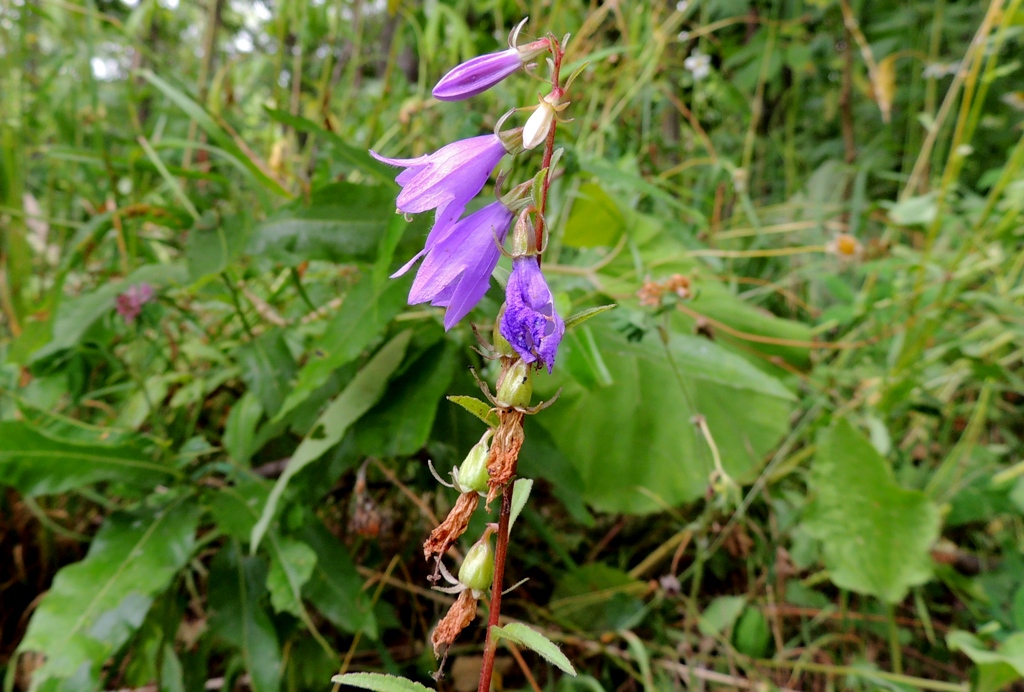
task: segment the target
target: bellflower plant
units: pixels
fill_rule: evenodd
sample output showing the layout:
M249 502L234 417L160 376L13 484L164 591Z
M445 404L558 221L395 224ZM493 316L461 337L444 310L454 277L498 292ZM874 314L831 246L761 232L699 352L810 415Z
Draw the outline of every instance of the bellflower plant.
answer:
M556 312L553 297L540 266L547 234L545 214L552 173L561 150L554 147L558 116L570 104L564 97L578 71L563 83L560 72L567 36L560 41L551 35L518 48L516 42L522 23L511 34L508 50L474 58L452 69L433 89L434 96L443 101L461 100L483 92L546 51L549 55L550 89L535 106L515 109L520 112L532 111L525 128L501 131L508 114L499 119L494 133L454 142L429 155L411 159L389 158L371 152L379 161L406 168L395 179L403 188L395 203L399 211L408 214L437 210L423 249L392 276L402 275L422 258L408 298L410 304L428 303L446 309L442 324L447 331L468 315L489 289L490 278L503 253L512 258L513 268L506 285L505 303L494 320L493 345L484 344L484 356L501 364L493 386L479 382L491 405L459 396L461 404L487 422L488 429L450 484L435 476L437 480L460 493L445 519L436 526L424 543L424 557L434 563L433 582L443 579L452 586L434 588L459 596L430 636L436 654L443 655L475 617L479 596L490 586L489 613L479 692L490 690L497 643L493 629L499 622L506 559L508 555L513 487L526 488L516 480L519 453L524 442L523 417L539 412L552 402L531 406L533 373L543 365L551 374L566 324ZM543 160L535 176L500 196L503 178L494 185L500 199L460 219L467 205L484 188L494 168L506 153L519 157L537 146L543 148ZM445 565L444 558L466 532L483 496L486 506L501 496L499 518L469 552L456 579ZM517 218L510 252L503 249L513 218ZM497 533L496 549L490 551L488 535ZM363 686L343 675L334 680ZM560 668L575 674L567 660Z

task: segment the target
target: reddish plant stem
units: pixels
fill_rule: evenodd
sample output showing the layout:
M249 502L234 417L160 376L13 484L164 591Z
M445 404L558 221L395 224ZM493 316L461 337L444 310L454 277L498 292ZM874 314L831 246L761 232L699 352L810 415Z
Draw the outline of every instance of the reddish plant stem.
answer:
M509 527L514 483L510 482L503 487L495 554L495 565L481 673L478 686L478 692L489 692L493 675L497 644L492 634L492 627L499 625L504 576L509 538ZM544 218L551 179L550 169L545 178L537 208L535 235L537 247L543 249ZM553 60L553 67L551 79L552 92L561 97L560 72L564 52L556 39L552 35L549 39ZM542 168L550 168L554 153L557 121L554 121L547 135L543 159ZM538 263L542 259L538 254Z
M552 172L547 170L542 188L541 198L538 202L538 210L535 229L535 240L537 248L544 248L543 238L545 225L544 216L546 209L549 189L551 184L551 176ZM552 93L557 94L561 99L560 70L564 52L556 40L551 36L551 47L553 55L553 66L551 82L552 86ZM547 136L542 165L542 169L549 169L552 161L554 152L557 123L557 118L552 124ZM542 253L538 258L538 264L542 259Z
M509 536L509 527L513 487L513 483L507 483L503 489L499 518L499 526L497 534L495 557L495 570L493 579L485 644L478 692L489 692L495 659L497 643L492 634L492 627L499 623L504 574Z

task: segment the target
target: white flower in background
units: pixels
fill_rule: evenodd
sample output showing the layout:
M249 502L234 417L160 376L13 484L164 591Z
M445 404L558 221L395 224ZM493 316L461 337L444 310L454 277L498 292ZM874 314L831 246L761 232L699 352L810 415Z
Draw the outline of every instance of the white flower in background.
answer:
M682 42L688 41L690 37L690 33L685 30L679 32L677 36L678 40Z
M676 4L676 11L681 13L686 11L688 9L689 3L687 0L679 0Z
M698 51L696 51L684 60L684 68L692 73L694 80L698 81L704 79L710 74L711 68L711 57Z
M957 61L949 63L933 63L926 65L922 76L927 79L932 78L936 79L955 74L960 68L960 62Z

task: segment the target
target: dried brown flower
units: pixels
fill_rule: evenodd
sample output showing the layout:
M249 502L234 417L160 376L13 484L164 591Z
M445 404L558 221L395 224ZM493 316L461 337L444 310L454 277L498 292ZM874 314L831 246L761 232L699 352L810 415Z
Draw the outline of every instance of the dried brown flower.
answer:
M440 556L446 553L449 547L465 532L471 517L479 504L479 494L475 492L461 493L456 503L443 522L431 532L430 536L424 543L424 557L429 560L433 555Z
M506 409L499 412L500 423L496 431L490 448L487 468L489 474L487 503L489 504L501 491L504 486L513 479L516 473L518 456L524 440L522 425L524 412L513 409Z
M472 589L464 589L459 595L455 602L444 617L438 624L431 637L435 656L440 656L442 650L450 647L457 637L475 618L478 600L473 594Z

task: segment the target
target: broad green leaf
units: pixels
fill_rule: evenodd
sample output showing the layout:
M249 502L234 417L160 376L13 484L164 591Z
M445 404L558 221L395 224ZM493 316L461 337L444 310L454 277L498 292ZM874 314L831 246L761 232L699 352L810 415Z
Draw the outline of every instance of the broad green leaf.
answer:
M267 579L267 586L270 593L271 603L277 612L288 612L299 617L303 617L304 611L301 601L301 589L309 581L317 562L317 554L305 543L282 535L274 540L270 570Z
M151 456L135 446L125 445L84 444L56 439L44 434L26 422L2 421L0 425L0 484L14 487L27 496L57 493L94 483L113 480L144 488L152 487L177 477L179 473L174 469L153 461Z
M860 593L874 595L892 604L902 600L910 587L926 582L932 575L932 562L929 550L939 535L940 521L938 508L922 492L904 489L894 480L890 469L868 440L845 419L840 419L820 434L811 472L810 487L814 497L808 508L803 526L808 533L823 542L824 562L835 585Z
M706 339L675 333L666 346L653 334L641 343L629 343L610 330L593 327L594 336L615 386L588 389L560 374L553 383L565 386L559 401L536 420L547 429L563 453L577 468L585 483L585 501L603 511L645 514L697 499L706 491L714 465L708 444L692 423L693 415L704 415L727 472L739 481L752 478L771 449L789 429L789 415L794 397L779 381ZM565 340L566 358L572 357L573 341Z
M246 249L252 230L251 219L243 213L228 218L222 223L213 223L210 228L202 224L189 231L185 247L185 255L188 267L189 280L194 283L205 277L221 273Z
M771 642L771 632L764 616L759 609L749 606L744 610L736 624L733 633L734 644L739 652L756 659L763 658L767 655Z
M364 366L336 399L331 403L320 417L309 434L302 441L274 486L263 509L259 520L253 528L251 540L251 550L255 551L277 512L278 503L291 478L339 442L350 426L375 404L384 393L388 380L400 364L413 332L407 330L394 337Z
M299 537L311 547L317 556L316 565L310 578L303 587L302 594L318 611L343 631L353 633L360 631L374 640L379 636L377 622L367 593L363 591L363 580L359 575L347 549L319 520L315 518L308 520Z
M979 669L976 684L971 688L976 692L996 692L1007 688L1010 683L1024 678L1024 633L1016 632L1000 643L995 651L988 649L976 636L964 631L954 630L947 635L946 642L951 651L962 651Z
M573 519L587 527L593 524L593 518L587 510L584 500L584 485L583 480L577 469L572 463L558 448L547 429L532 422L527 422L525 432L526 438L520 454L518 467L520 475L548 481L555 497L562 502Z
M474 397L462 395L447 396L448 400L460 406L478 418L490 427L497 427L500 422L497 414L492 411L492 407L488 404Z
M426 687L409 679L380 673L349 673L335 676L330 680L337 684L350 686L370 690L374 692L432 692Z
M584 183L580 187L564 231L563 242L566 246L581 248L588 247L613 246L625 230L625 219L616 202L596 183Z
M503 627L495 625L491 629L492 636L509 640L516 644L529 648L566 673L575 676L576 671L568 659L555 644L542 634L522 623L510 623Z
M528 501L533 485L533 481L528 478L520 478L514 481L509 522L509 532L511 532L516 520Z
M249 254L264 256L274 261L289 265L297 265L308 260L319 260L338 263L373 259L395 213L393 188L383 186L365 186L341 181L315 192L308 206L296 202L285 207L255 228L249 247Z
M710 636L723 633L733 626L746 604L746 599L741 596L723 596L714 599L702 613L698 622L698 627L703 634Z
M50 679L61 679L84 674L98 688L100 670L105 661L124 644L141 625L156 595L168 587L175 575L191 559L199 516L196 505L187 500L178 500L168 507L131 513L115 513L108 518L95 537L84 560L61 569L51 587L33 614L19 650L45 653L46 663L33 674L33 688Z
M296 365L284 338L284 329L271 329L253 340L240 346L234 353L242 369L242 379L250 390L254 392L263 408L272 417L280 409L291 389L291 383L296 371Z
M282 653L274 626L260 602L265 596L266 568L260 557L242 556L238 542L231 542L215 556L210 568L209 585L210 629L212 634L226 642L239 651L255 692L279 692L282 673Z
M372 342L380 337L391 319L405 307L408 285L407 281L390 281L376 291L370 278L364 276L346 295L341 308L331 319L323 335L315 342L312 355L299 372L297 378L278 414L279 420L303 402L327 380L335 370L358 357Z
M368 456L395 457L413 454L425 445L434 423L438 406L450 384L456 367L456 346L443 339L424 352L398 376L391 381L384 396L361 420L356 432L356 441L361 453Z

